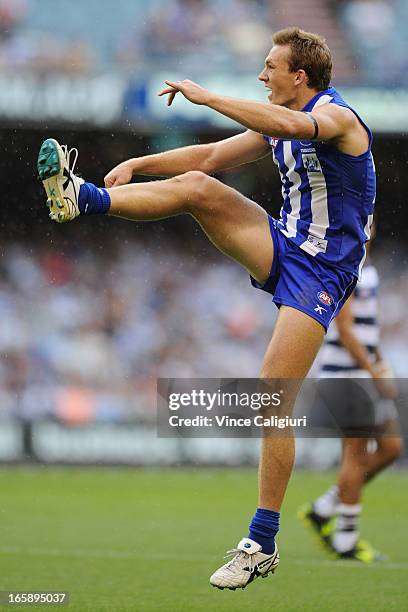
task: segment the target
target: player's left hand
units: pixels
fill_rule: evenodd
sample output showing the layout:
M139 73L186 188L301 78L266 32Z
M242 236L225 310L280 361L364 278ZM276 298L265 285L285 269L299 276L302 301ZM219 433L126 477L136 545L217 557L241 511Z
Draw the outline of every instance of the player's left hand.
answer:
M159 92L158 96L168 95L167 106L171 105L177 93L181 93L188 100L195 104L201 105L205 105L209 99L210 92L193 81L187 80L174 82L166 80L165 82L168 87Z

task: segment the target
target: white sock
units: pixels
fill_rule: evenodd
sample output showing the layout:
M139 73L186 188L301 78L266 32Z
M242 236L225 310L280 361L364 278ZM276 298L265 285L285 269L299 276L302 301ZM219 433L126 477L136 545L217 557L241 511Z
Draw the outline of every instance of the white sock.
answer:
M338 486L333 484L325 493L315 500L313 506L313 510L320 516L324 518L330 518L337 513L338 501Z
M358 522L362 507L360 504L346 504L340 503L337 507L338 517L337 519L336 530L332 538L332 543L337 552L344 553L353 549L357 542L359 537L358 526Z

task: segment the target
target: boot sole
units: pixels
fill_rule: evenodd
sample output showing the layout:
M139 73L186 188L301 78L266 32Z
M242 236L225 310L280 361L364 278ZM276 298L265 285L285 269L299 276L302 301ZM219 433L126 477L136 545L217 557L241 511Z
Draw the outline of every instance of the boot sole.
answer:
M39 176L42 181L47 197L46 204L50 211L49 215L52 220L61 223L65 221L65 215L68 211L65 204L63 195L60 191L58 183L58 178L61 172L61 163L58 148L60 147L55 139L47 139L42 144L38 155L37 166Z

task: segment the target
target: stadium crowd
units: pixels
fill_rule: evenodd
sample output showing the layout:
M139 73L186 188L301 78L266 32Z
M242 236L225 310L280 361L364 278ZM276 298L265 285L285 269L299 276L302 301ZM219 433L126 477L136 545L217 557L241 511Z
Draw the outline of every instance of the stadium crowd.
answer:
M259 371L261 356L270 337L276 312L269 295L251 289L247 276L239 267L220 256L208 254L204 243L202 254L193 254L170 238L161 235L159 241L147 238L100 250L84 244L66 254L49 246L30 247L19 244L9 245L4 251L0 266L0 415L16 414L28 419L44 416L57 417L69 422L132 420L155 420L156 382L157 377L256 377ZM404 366L408 360L408 325L404 292L408 279L407 271L397 277L388 270L382 287L381 298L385 353L400 376L405 375Z
M57 71L68 74L93 74L108 70L144 77L156 68L194 70L195 75L210 70L245 72L259 69L259 56L264 55L272 31L288 25L293 18L288 6L280 0L155 0L151 2L116 0L114 12L108 0L88 0L78 7L68 0L0 0L0 71L36 71L41 74ZM336 72L344 84L351 80L364 85L400 85L407 82L408 43L404 26L408 15L408 0L340 0L316 0L320 20L317 26L336 50L337 61L349 63L348 69L338 64ZM316 15L311 16L305 4L296 0L294 4L295 15L299 15L297 24L310 30ZM339 45L332 40L333 30L338 31ZM351 62L346 56L352 52ZM89 24L93 24L90 37Z
M33 410L48 414L54 413L56 393L63 391L62 410L68 409L67 389L76 390L72 408L81 419L80 410L96 412L100 418L118 418L153 409L157 377L256 376L262 350L272 327L273 311L268 299L247 288L248 281L236 266L225 262L206 263L187 257L171 243L161 240L160 250L156 252L145 243L127 244L115 254L104 257L99 253L84 249L75 254L75 258L48 250L30 251L17 244L8 249L2 264L0 303L2 322L0 334L0 387L2 391L2 411L19 410L31 418Z

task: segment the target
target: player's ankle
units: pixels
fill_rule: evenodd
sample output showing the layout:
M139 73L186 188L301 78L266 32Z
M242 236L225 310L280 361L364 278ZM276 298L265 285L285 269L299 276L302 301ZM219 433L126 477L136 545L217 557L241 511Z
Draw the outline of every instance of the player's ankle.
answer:
M358 524L360 515L362 508L361 504L350 504L338 503L338 515L335 533L333 535L332 542L333 546L337 552L342 553L352 550L357 543L359 538Z
M344 532L342 531L337 531L333 534L332 539L332 545L336 552L340 553L344 553L354 549L357 543L359 538L359 532L356 530Z
M315 514L324 519L330 519L337 513L338 509L338 485L333 485L322 495L314 501L313 506L313 510Z
M249 527L249 533L248 537L258 543L262 546L262 552L265 554L273 554L275 547L275 537L279 529L280 513L270 510L258 507Z
M111 201L108 191L104 188L97 188L94 184L85 182L81 185L78 200L78 207L81 215L102 214L106 214L109 212Z

